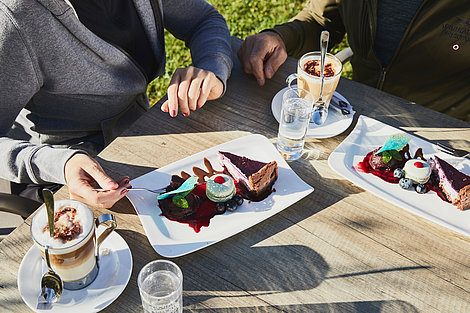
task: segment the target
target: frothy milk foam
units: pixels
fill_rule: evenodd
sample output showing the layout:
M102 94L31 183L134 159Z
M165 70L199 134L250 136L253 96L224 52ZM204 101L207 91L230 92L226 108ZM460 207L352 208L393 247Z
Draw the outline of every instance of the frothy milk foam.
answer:
M45 206L34 217L31 229L33 238L40 244L43 246L48 245L53 249L64 249L75 245L88 235L93 225L93 216L90 210L82 203L74 201L57 201L55 204L55 213L62 207L71 207L76 209L77 213L74 220L81 224L82 232L69 241L64 241L59 238L51 238L49 234L47 213Z
M68 200L56 201L55 206L55 212L64 207L76 208L75 222L81 223L81 232L77 234L70 241L65 241L59 238L51 238L49 234L48 223L46 208L44 206L33 218L31 228L31 232L38 248L44 253L44 245L50 245L49 253L52 267L64 281L72 281L81 279L90 273L95 266L96 260L94 253L94 246L92 237L94 234L94 221L92 212L88 207L78 201ZM72 226L70 222L68 227ZM86 245L91 247L83 247Z

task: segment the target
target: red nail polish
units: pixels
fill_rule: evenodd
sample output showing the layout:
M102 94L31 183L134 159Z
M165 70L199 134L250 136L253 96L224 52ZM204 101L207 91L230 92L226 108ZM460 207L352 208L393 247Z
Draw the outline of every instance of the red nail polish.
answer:
M121 195L123 195L127 193L129 191L127 189L124 189L121 191Z
M171 116L174 117L177 115L176 110L172 110L171 112Z

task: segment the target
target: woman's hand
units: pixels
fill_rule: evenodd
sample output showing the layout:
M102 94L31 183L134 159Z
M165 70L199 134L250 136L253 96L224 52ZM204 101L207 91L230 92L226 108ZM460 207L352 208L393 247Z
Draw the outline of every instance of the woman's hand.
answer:
M287 58L286 46L280 36L275 31L266 31L254 35L248 36L242 44L237 54L244 71L248 74L254 75L257 81L260 86L264 85L266 79L271 79L280 66L284 63Z
M191 111L201 108L207 100L211 100L216 99L221 96L224 88L223 83L216 77L214 73L191 66L177 69L176 70L173 75L168 88L168 100L163 103L161 110L170 114L171 118L178 115L178 107L184 116L189 116Z
M100 208L110 208L119 200L124 197L131 186L129 183L129 176L122 177L116 182L106 174L98 162L85 154L79 153L72 156L65 164L65 177L69 192L70 198L84 203L90 206ZM94 191L93 188L101 188L107 190L102 192Z

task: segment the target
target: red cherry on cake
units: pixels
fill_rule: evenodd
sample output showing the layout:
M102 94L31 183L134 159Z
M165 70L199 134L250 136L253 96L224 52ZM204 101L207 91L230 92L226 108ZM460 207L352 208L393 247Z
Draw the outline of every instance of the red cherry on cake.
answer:
M225 183L225 179L221 176L218 176L214 178L214 182L218 184L222 184Z
M415 167L419 168L423 168L423 163L419 162L415 162L414 165Z

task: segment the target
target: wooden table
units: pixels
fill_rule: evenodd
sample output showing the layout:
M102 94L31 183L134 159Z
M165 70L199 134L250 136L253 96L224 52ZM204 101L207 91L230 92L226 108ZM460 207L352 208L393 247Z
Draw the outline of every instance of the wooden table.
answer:
M327 163L328 156L353 128L354 124L341 135L328 139L307 139L306 147L315 152L308 157L289 164L302 179L315 188L313 193L280 213L251 228L221 242L185 256L173 259L182 269L184 276L184 312L470 312L470 238L435 224L382 200L347 181L331 170ZM284 79L296 69L296 60L290 58L264 87L259 87L254 78L243 73L235 56L235 66L224 98L207 104L188 118L171 118L156 106L102 152L98 158L108 172L115 177L127 174L134 178L215 145L252 133L262 134L275 142L278 125L271 113L270 102L276 92L285 86ZM363 114L427 139L445 141L457 147L470 149L470 131L469 124L352 81L342 78L337 89L353 104L358 115ZM128 200L124 199L109 210L95 210L95 215L111 211L117 216L118 232L129 244L134 262L131 278L123 294L103 312L140 312L141 304L136 280L139 271L148 261L161 258L150 246L138 217ZM0 312L28 312L18 292L16 278L20 262L31 245L29 219L0 244ZM66 190L60 190L57 198L67 198ZM240 42L234 38L235 51Z

